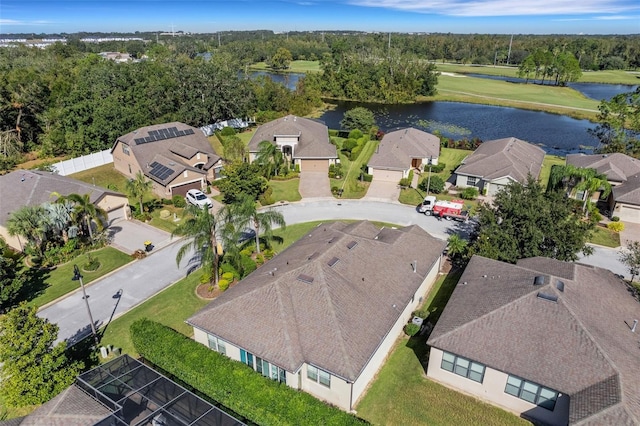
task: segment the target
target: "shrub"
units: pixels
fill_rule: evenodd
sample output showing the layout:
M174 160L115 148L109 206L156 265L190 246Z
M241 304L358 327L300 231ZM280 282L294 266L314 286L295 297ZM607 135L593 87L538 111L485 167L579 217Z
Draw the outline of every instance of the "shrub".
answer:
M342 149L343 151L347 151L350 152L358 145L357 140L353 139L347 139L347 140L343 142Z
M612 222L619 222L620 220L621 219L617 216L612 216L611 219Z
M400 186L404 188L410 188L411 186L411 181L407 178L402 178L399 182L399 186Z
M256 263L250 256L242 255L241 255L240 259L240 263L242 271L242 275L241 278L245 277L257 269L257 267Z
M173 205L173 200L171 199L162 198L161 201L162 204L165 205Z
M224 292L225 291L227 290L230 284L230 283L228 280L224 279L220 279L218 282L218 286L220 290Z
M430 178L426 177L420 181L418 185L418 189L422 191L427 192L427 186L429 186L428 192L436 194L439 194L443 192L445 187L445 182L441 177L433 174Z
M360 176L360 180L361 180L365 182L372 182L373 179L373 175L368 174L364 172L362 172Z
M205 271L203 268L199 281L200 284L206 284L211 282L212 280L212 275L211 271L207 270Z
M180 195L175 195L172 197L173 205L176 207L180 208L184 208L186 205L186 201L184 197Z
M411 169L408 174L408 177L407 178L411 184L413 182L414 172L414 171L415 170Z
M405 325L404 330L405 334L409 335L407 336L412 336L416 335L419 331L420 330L420 326L417 325L412 323L408 323L410 324Z
M275 254L273 250L271 249L266 249L262 251L262 255L263 255L265 259L271 259Z
M263 256L260 252L259 254L256 254L256 258L255 261L258 267L264 264L265 260L264 255Z
M608 229L615 232L619 232L618 233L624 230L624 223L622 222L612 222L607 225L607 227Z
M344 426L369 424L367 422L319 400L307 393L296 390L265 377L243 364L216 352L165 326L147 319L142 319L133 323L130 328L131 338L136 350L147 360L208 397L221 404L253 423L267 426L272 425L337 425Z
M272 195L273 191L274 190L270 187L266 187L268 188L264 191L264 193L259 196L258 200L262 206L272 205L275 202Z
M220 133L223 136L232 136L236 134L237 133L235 129L232 127L226 126L228 127L223 127Z
M349 134L348 138L351 139L358 140L363 137L363 133L361 130L357 129L350 131Z
M446 163L439 163L435 165L432 165L431 168L431 172L434 173L439 173L443 171L446 167ZM426 164L424 166L424 171L427 172L429 171L429 166L430 165Z
M221 264L219 268L220 273L224 278L227 273L231 273L235 279L239 279L240 275L236 268L228 262L225 262Z
M234 280L235 276L234 277L234 273L230 272L225 272L221 274L221 278L226 280L230 282Z
M86 271L95 271L100 267L100 263L98 259L89 252L87 254L87 262L83 265L83 269Z
M474 187L466 187L460 194L461 198L467 200L473 200L477 198L479 194L478 188Z

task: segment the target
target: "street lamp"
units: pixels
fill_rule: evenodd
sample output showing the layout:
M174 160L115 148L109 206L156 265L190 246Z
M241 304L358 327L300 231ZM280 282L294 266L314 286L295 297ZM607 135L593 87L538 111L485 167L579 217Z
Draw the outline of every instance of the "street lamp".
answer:
M97 334L92 316L89 305L88 300L82 278L84 277L80 273L78 266L74 264L74 275L72 278L73 281L80 281L80 282L87 311L90 321L90 323L96 346L97 348L99 345L99 343Z
M427 191L427 196L429 195L430 185L431 172L432 164L432 156L430 156L428 160L429 170L428 178Z

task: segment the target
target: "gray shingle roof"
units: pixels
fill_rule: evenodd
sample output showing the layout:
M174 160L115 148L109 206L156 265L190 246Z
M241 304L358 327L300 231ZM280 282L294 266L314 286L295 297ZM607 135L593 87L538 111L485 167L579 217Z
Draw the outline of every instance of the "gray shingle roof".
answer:
M55 192L65 196L73 193L90 195L90 200L94 203L98 202L106 193L123 197L123 202L126 203L126 197L122 194L68 177L49 172L32 170L17 170L10 173L0 176L0 225L5 225L10 213L26 205L33 206L55 201L57 197L51 195Z
M613 186L612 191L613 197L615 201L628 204L640 205L640 175L636 175L632 176L628 176L622 184Z
M515 265L475 256L470 261L428 341L429 345L473 359L495 369L522 377L570 395L569 421L573 424L586 420L600 424L612 424L603 421L613 415L624 420L621 424L638 424L640 420L640 386L637 369L640 355L639 334L630 332L630 325L634 319L640 319L640 305L627 291L623 282L607 270L579 264L564 264L556 260L540 258L526 259ZM557 298L556 302L537 297L540 292ZM544 284L534 285L535 276L544 276ZM558 287L558 281L565 283L563 292Z
M277 119L259 126L249 142L248 147L249 152L258 152L258 146L260 142L265 141L274 142L276 136L299 136L299 141L294 151L294 159L329 159L338 158L336 147L329 142L328 130L327 126L317 121L292 115L287 116Z
M605 174L610 182L624 182L634 175L640 174L640 160L621 153L614 153L610 154L595 154L591 155L581 154L568 154L566 157L567 164L582 168L592 168L596 170L600 173Z
M405 170L411 168L411 160L414 158L438 158L440 150L440 141L438 137L429 133L413 128L408 128L387 133L380 142L377 150L371 158L368 165L373 168L396 170Z
M409 302L445 247L445 242L436 239L417 226L380 230L368 221L347 224L338 222L322 224L233 287L189 319L188 323L230 342L291 372L295 372L306 362L353 382L358 376L398 318L401 311ZM413 273L412 262L417 260L417 273Z
M516 138L512 137L484 142L456 169L455 174L477 176L489 181L507 176L521 183L525 183L529 173L534 178L538 177L541 169L545 154L544 150L534 145Z

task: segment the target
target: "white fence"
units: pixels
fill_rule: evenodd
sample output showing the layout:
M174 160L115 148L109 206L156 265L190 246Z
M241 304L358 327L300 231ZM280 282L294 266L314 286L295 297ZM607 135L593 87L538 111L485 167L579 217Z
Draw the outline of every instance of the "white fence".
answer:
M72 159L59 162L52 165L55 171L60 175L64 176L103 165L114 162L113 157L110 152L110 148L106 150L79 157Z

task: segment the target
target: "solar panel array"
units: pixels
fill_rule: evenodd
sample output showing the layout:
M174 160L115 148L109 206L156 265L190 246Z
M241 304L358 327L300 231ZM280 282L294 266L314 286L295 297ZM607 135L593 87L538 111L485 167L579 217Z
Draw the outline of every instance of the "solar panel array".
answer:
M184 136L191 135L195 133L193 129L178 130L177 127L171 127L167 128L162 128L154 130L149 131L149 136L133 139L138 144L143 144L151 142L159 141Z
M154 162L149 165L151 169L149 173L160 180L164 180L174 173L174 170L161 164L157 162Z

